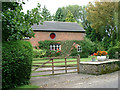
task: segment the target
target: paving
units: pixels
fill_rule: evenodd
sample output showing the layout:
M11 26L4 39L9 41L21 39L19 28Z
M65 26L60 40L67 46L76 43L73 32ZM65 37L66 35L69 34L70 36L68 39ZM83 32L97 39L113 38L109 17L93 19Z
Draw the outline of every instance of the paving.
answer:
M49 76L39 77L32 77L31 79L31 83L32 85L36 85L40 87L41 88L118 88L118 72L120 71L117 71L112 73L100 75L94 75L82 74L72 73L68 74L56 75Z

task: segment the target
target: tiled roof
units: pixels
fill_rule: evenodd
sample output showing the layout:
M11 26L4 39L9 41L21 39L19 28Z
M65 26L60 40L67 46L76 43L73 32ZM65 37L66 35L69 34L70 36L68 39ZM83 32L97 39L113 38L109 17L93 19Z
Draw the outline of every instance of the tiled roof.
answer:
M74 22L64 22L50 21L47 21L43 22L43 25L39 24L40 25L34 24L32 27L33 30L44 31L58 31L62 32L60 31L74 32L85 32L85 30L78 24Z

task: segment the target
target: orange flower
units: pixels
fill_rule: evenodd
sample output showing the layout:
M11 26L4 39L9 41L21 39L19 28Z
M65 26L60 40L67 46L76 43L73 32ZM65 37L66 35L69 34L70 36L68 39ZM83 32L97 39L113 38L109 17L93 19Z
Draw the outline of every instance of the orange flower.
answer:
M97 53L92 54L95 56L97 56Z
M100 56L104 56L108 54L106 51L97 51L97 55Z

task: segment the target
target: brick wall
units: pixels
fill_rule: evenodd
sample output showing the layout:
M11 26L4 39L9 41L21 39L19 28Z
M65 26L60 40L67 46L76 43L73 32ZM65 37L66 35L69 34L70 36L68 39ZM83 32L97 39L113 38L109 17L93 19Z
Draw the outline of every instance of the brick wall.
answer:
M51 40L50 35L51 33L55 33L56 34L56 38L54 40L58 41L59 39L59 41L66 40L83 40L83 38L85 34L86 33L74 32L43 32L37 31L39 32L35 31L34 34L35 32L35 38L32 38L29 40L33 46L38 46L38 41Z

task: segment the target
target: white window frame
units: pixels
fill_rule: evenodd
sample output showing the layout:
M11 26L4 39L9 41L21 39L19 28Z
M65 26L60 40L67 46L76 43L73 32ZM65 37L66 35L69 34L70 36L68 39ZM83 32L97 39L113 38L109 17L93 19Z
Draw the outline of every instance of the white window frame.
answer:
M77 52L82 52L82 48L79 44L79 46L77 46Z
M55 50L55 52L58 48L60 52L61 50L61 45L55 44L57 45L50 45L50 50Z
M27 37L23 37L23 40L29 40L31 38Z

